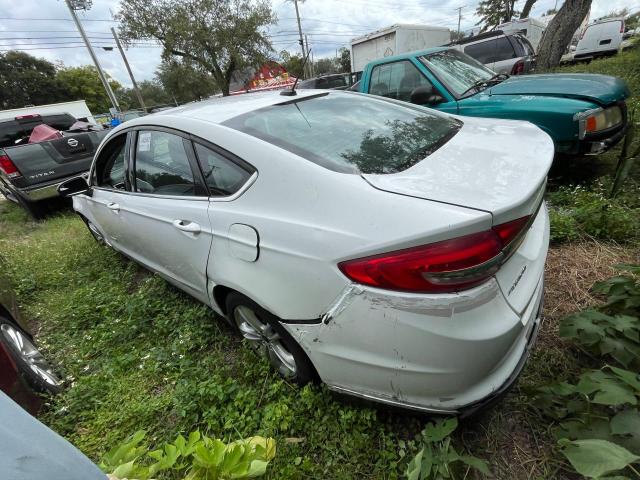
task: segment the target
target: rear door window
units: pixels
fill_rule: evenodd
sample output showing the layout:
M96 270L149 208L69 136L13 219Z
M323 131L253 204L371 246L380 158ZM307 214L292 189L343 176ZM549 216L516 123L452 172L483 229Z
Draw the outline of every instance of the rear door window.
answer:
M513 47L511 43L507 37L497 37L495 44L495 50L492 57L490 57L492 62L497 62L506 60L516 58L516 54Z
M493 53L496 48L496 39L491 39L486 41L468 45L464 48L464 52L481 63L485 64L489 63L493 63Z
M375 66L372 71L369 89L369 93L375 95L405 101L409 101L413 90L420 86L432 86L429 81L418 69L414 64L408 61L401 61L392 63Z
M228 196L237 192L247 181L253 173L251 169L234 162L217 152L200 144L195 143L195 150L203 172L205 182L210 192L211 196Z

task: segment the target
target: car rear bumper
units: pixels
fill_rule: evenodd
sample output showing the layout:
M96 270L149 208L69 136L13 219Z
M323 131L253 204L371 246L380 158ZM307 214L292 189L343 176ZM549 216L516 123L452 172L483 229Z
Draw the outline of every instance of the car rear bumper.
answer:
M543 297L543 270L548 244L548 219L546 208L542 208L523 243L505 266L505 275L491 279L479 287L455 294L427 295L388 291L352 285L342 294L318 325L284 324L287 329L306 351L324 383L334 391L402 408L437 414L460 414L471 413L494 401L514 383L523 368L535 341L540 322Z

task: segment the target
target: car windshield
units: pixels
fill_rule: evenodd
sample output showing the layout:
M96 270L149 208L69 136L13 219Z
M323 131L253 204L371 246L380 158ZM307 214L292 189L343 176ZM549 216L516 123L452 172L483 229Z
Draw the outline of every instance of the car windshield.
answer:
M228 120L225 125L276 145L333 171L356 174L393 173L404 170L419 162L442 145L459 130L461 122L447 115L424 108L401 104L358 94L347 93L331 94L325 93L256 110Z
M449 49L422 56L420 59L440 80L446 84L452 92L458 96L462 95L471 89L475 84L492 79L497 74L474 59L467 55L457 50Z

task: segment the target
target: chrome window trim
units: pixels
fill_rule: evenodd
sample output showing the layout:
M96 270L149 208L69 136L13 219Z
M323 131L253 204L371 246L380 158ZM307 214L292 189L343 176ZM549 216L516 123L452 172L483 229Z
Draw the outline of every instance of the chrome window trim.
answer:
M223 197L213 196L190 196L170 195L166 195L138 192L133 192L122 190L94 186L93 189L109 192L114 192L126 195L153 198L167 199L199 201L216 202L227 202L235 200L239 197L254 183L258 176L257 170L252 175L242 187L232 195Z

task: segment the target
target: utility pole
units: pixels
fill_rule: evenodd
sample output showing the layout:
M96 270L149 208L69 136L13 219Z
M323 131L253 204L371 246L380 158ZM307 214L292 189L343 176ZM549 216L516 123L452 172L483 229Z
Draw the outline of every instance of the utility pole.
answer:
M131 80L137 98L144 112L146 113L147 109L144 103L143 98L140 91L123 49L114 27L111 27L111 31L117 46L120 52Z
M462 6L457 8L458 12L458 20L457 35L458 39L457 37L458 40L460 36L461 20L461 13L463 8L465 8L465 6Z
M119 112L120 108L114 93L111 88L92 47L80 22L76 14L76 10L85 10L91 6L91 0L65 0L75 24L89 52L96 67L101 80L114 109Z
M294 2L296 13L297 22L299 34L299 43L301 47L302 53L302 60L304 61L305 55L306 57L305 48L305 44L302 31L298 5L298 0L294 0ZM305 76L303 71L303 78Z
M314 71L313 60L310 55L310 49L307 35L305 34L304 36L306 48L306 57L307 55L309 61L307 62L308 66L308 71L309 77L313 77L314 75Z

